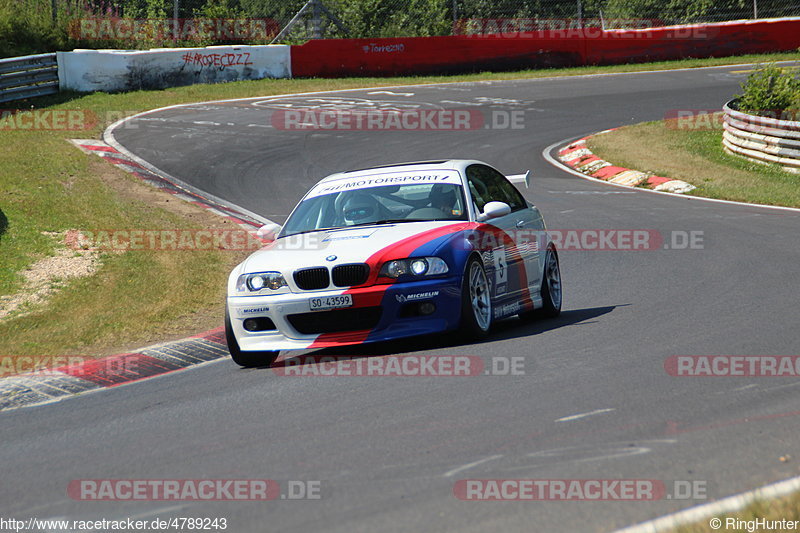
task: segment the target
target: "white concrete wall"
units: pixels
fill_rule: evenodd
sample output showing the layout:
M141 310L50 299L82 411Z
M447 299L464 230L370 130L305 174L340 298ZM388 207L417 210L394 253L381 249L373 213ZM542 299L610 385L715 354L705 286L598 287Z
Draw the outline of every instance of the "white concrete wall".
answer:
M257 46L218 46L202 48L174 48L137 51L127 50L79 50L57 53L60 88L84 92L103 91L118 91L144 89L156 89L193 84L268 78L291 78L290 45L261 45Z

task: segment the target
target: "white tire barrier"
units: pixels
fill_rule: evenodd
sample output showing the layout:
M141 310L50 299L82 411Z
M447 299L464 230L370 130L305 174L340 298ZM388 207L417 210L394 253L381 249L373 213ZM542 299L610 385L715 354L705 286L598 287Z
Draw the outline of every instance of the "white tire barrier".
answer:
M724 106L724 121L723 144L726 150L734 154L739 155L760 163L781 165L786 171L800 173L800 122L753 115L737 111L735 99Z

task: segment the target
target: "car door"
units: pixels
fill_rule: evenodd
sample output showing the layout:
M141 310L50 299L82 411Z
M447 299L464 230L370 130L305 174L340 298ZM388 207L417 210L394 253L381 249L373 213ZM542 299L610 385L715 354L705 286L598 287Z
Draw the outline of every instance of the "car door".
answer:
M480 164L474 164L467 167L466 176L476 214L482 213L485 204L491 201L505 202L512 209L508 215L492 219L486 223L499 229L503 236L492 249L492 260L494 268L492 283L494 296L498 301L519 302L528 300L532 294L538 294L540 280L538 260L537 217L535 211L531 209L519 191L501 173L489 166ZM515 314L510 312L500 311L500 315Z

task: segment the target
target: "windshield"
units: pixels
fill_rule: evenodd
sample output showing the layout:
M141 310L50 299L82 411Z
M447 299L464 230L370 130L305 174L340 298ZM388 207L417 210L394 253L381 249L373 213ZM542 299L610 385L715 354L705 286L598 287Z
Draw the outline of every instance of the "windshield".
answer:
M338 192L316 196L303 200L285 223L281 236L285 236L319 230L389 223L442 220L467 220L462 186L448 183L417 183L415 184L379 186Z

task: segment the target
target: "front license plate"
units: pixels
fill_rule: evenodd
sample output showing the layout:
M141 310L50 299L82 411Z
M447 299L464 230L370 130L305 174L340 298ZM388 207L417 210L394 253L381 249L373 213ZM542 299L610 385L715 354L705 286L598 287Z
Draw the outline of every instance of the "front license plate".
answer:
M351 307L353 304L352 295L348 294L343 295L331 296L326 297L314 298L309 299L309 306L311 311L325 310Z

